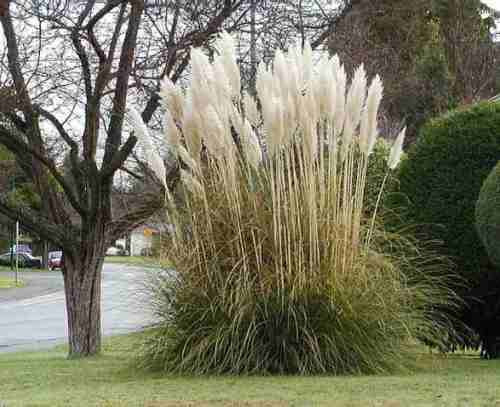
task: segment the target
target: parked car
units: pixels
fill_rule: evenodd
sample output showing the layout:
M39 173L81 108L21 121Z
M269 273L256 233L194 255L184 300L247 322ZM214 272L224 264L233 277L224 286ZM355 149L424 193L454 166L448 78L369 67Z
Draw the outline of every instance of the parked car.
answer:
M25 253L32 254L32 250L30 246L26 244L20 244L16 246L16 245L11 246L10 250L15 254L17 250L20 253Z
M54 251L48 253L48 269L51 271L55 269L61 269L62 263L62 251Z
M35 257L28 253L18 253L18 263L19 267L24 268L42 268L42 259ZM11 262L11 254L10 252L0 255L0 265L10 266ZM15 264L16 255L14 254L12 257L14 264Z
M108 256L117 256L122 255L122 249L117 247L112 246L107 249L106 254Z

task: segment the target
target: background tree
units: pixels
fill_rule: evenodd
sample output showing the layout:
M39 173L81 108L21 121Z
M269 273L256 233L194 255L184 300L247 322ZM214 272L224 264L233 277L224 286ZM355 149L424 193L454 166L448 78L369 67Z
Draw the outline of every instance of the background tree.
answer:
M494 25L494 12L478 0L453 1L441 0L383 0L375 2L362 0L351 9L346 17L336 27L330 38L330 51L341 55L349 70L358 65L365 56L367 71L371 73L380 72L384 82L384 110L387 117L386 129L389 134L405 120L408 129L408 142L414 140L421 125L429 118L460 104L467 104L480 99L490 97L498 92L497 73L498 48L491 38L490 30Z
M492 96L498 91L497 72L498 50L492 40L491 31L495 26L493 11L479 0L433 0L432 5L432 14L438 22L447 64L453 79L453 95L459 103L469 104L482 98Z

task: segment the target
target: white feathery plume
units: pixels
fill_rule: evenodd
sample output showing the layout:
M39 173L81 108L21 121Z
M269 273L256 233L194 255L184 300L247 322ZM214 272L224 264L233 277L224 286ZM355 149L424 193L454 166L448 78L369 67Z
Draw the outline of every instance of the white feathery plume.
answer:
M365 103L366 91L366 73L363 65L360 65L355 72L347 97L346 104L346 120L350 120L350 125L354 131L359 124L361 117L361 112Z
M287 55L289 64L293 69L295 77L296 83L296 89L302 89L304 82L304 73L302 55L302 48L298 42L290 48Z
M139 113L133 108L129 108L128 114L131 120L131 123L144 150L148 165L149 165L158 179L167 190L166 175L166 169L163 160L153 146L148 129Z
M328 83L328 86L324 95L324 103L326 107L325 110L325 118L330 122L334 122L335 115L335 111L337 100L337 85L335 81L335 77L332 75Z
M196 113L191 95L192 93L191 87L188 91L187 97L185 102L183 119L182 124L182 133L183 133L187 148L192 158L198 163L200 159L200 155L202 147L200 132L199 128L201 120L198 113Z
M267 130L266 135L267 135L266 144L268 148L268 153L272 156L276 153L283 140L284 126L283 107L281 106L281 102L278 98L274 98L264 104L262 112L264 119L264 124Z
M321 117L325 111L324 97L325 89L323 82L324 76L323 78L323 73L325 62L325 58L321 58L318 63L316 67L316 72L313 79L310 91L314 94L314 99L318 102L318 106Z
M366 157L370 154L369 147L369 120L368 105L363 110L361 118L359 138L358 142L360 150Z
M165 105L166 109L170 110L173 117L176 121L180 122L182 119L183 111L184 97L181 89L176 86L170 79L167 75L161 82L161 87L159 93Z
M245 91L243 95L243 104L245 113L245 117L249 120L252 125L257 126L260 124L261 119L255 99L251 96Z
M299 88L299 77L297 63L292 50L290 50L286 55L287 75L288 85L291 93L295 95L297 89Z
M242 136L244 148L247 158L250 163L254 168L258 168L262 160L262 152L259 141L249 121L246 119L243 126L244 130Z
M332 69L334 74L340 69L341 63L340 65L340 60L337 53L330 59L332 65Z
M345 70L343 66L339 66L338 70L334 71L335 76L336 90L336 97L334 111L334 119L333 117L335 135L339 136L343 129L345 120L346 98L346 90L347 76Z
M191 65L192 73L191 71L190 95L196 111L201 111L210 103L215 93L213 86L214 82L213 69L207 56L199 48L194 48L191 52Z
M315 131L318 119L318 112L317 103L312 92L308 92L300 97L300 108L298 111L298 123L300 127L300 137L302 138L301 142L306 148L309 157L311 158L315 155L317 148L317 132Z
M285 120L289 129L289 136L292 137L293 129L297 126L299 108L297 107L301 100L297 101L294 92L290 92L286 101L286 115Z
M171 148L176 149L179 144L180 144L181 140L181 135L178 129L170 112L170 110L166 110L164 116L164 126L166 139L167 143Z
M278 50L275 55L273 63L273 74L275 82L274 82L277 86L282 97L286 97L289 91L288 82L288 69L287 62L285 56L281 50Z
M213 59L213 72L217 82L217 85L215 86L215 90L217 94L217 105L221 105L225 104L231 99L232 93L231 85L229 81L229 76L226 71L224 64L220 56Z
M304 109L307 113L309 117L309 121L315 125L319 120L320 115L319 102L316 98L314 93L312 89L307 91L303 97L304 105Z
M372 81L372 82L368 91L367 102L366 102L368 118L368 128L367 149L366 154L369 155L373 150L376 141L377 135L377 117L379 109L383 94L383 87L382 82L378 74Z
M263 62L260 62L257 70L256 79L256 88L259 99L261 101L261 105L267 101L270 101L273 97L273 91L272 93L273 85L273 78L272 74L268 68L267 68Z
M204 137L203 136L204 143L211 155L216 158L221 158L224 154L228 146L224 136L224 127L216 111L212 105L208 105L200 114L201 118Z
M308 88L313 77L313 60L312 49L310 43L306 41L302 52L303 68L303 72L304 76L303 78L304 82L304 86Z
M224 66L225 71L228 77L232 92L232 96L239 101L241 89L241 80L239 68L237 64L236 51L234 40L231 35L224 31L216 42L216 48L221 56L221 60Z
M388 167L392 170L394 170L400 162L403 150L403 146L406 130L405 126L398 135L391 149L388 160Z
M362 64L355 72L354 77L347 95L344 127L342 135L342 157L344 157L352 143L355 132L360 122L362 109L365 103L366 89L366 73Z
M319 109L320 117L331 119L333 115L335 106L336 86L334 75L332 73L334 68L332 61L324 58L322 58L318 67L318 72L314 88L315 97L318 103Z
M302 103L302 93L304 90L304 78L302 54L302 50L298 44L290 50L288 56L290 71L290 87L289 98L287 102L290 117L292 121L291 125L295 125L298 120L299 113Z
M353 126L353 122L350 120L349 116L346 116L346 117L342 134L342 151L341 158L344 159L350 147L353 140L355 130Z

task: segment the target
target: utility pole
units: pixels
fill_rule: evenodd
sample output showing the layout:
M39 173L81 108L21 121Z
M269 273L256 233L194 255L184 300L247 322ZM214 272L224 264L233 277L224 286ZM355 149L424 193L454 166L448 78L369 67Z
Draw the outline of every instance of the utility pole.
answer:
M17 288L18 282L18 272L19 260L18 256L19 248L19 221L16 221L16 246L15 244L16 250L16 257L15 276L15 284Z
M15 224L10 225L12 226L9 225L9 233L10 237L9 241L10 255L10 267L11 271L14 271L14 250L13 250L15 242Z
M10 236L10 267L12 272L14 269L14 247L16 247L16 254L17 252L17 241L15 245L14 244L16 238L16 234L17 222L16 220L16 224L12 226ZM15 174L11 179L10 192L15 191L16 187L15 183L16 179ZM16 286L17 284L17 267L16 269ZM16 257L17 259L17 254Z

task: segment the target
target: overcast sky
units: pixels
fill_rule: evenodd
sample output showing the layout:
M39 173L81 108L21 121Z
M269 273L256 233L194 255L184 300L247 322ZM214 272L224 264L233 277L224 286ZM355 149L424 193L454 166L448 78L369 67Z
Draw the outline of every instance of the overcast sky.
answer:
M481 0L490 7L500 11L500 0Z

